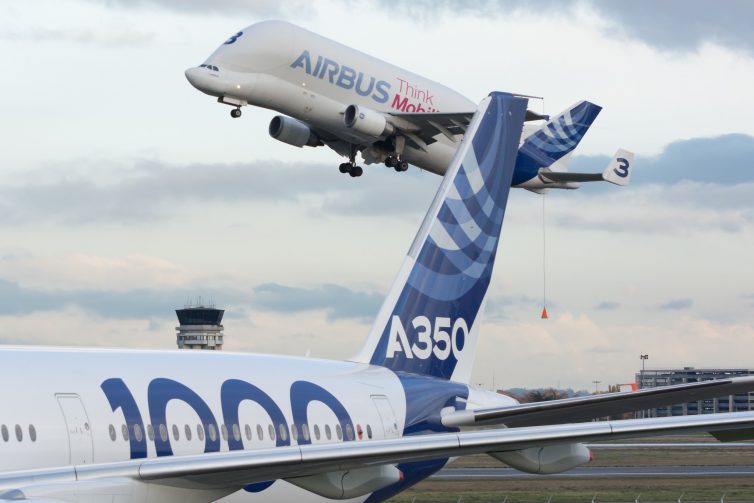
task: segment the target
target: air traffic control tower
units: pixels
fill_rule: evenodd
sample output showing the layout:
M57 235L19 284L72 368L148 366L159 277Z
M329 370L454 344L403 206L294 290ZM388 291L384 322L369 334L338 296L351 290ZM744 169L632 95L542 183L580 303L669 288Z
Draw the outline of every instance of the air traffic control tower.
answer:
M223 345L223 326L221 322L225 310L216 309L214 305L188 305L182 309L177 309L176 313L180 324L176 329L177 333L177 345L179 349L221 350Z

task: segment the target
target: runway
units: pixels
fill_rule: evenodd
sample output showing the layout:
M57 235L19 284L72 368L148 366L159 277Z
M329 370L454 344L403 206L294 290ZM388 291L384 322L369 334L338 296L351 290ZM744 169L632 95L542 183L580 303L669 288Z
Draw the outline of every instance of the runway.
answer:
M496 480L536 478L541 479L586 478L623 478L706 477L754 477L754 466L648 466L646 467L579 467L562 474L550 475L536 475L523 473L508 467L492 468L447 468L430 477L433 480Z

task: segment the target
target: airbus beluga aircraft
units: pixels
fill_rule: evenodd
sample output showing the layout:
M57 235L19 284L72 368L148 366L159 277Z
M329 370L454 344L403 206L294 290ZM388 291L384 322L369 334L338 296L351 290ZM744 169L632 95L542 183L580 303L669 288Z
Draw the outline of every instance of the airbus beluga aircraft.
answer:
M349 159L338 168L356 178L363 173L362 167L356 165L356 154L360 154L366 164L382 163L399 171L407 171L409 163L439 175L444 174L467 128L476 108L475 104L460 94L438 83L286 22L266 21L248 27L234 34L201 65L186 70L185 75L195 88L232 107L231 117L241 117L241 106L253 105L282 112L271 120L268 132L273 138L297 147L325 145ZM629 152L620 149L602 173L570 173L565 171L565 162L600 112L601 107L583 100L553 118L527 111L525 120L541 123L524 127L512 181L513 186L539 191L549 188L577 188L579 182L604 180L619 185L627 185L634 156Z
M360 353L348 361L223 352L92 350L48 348L0 348L0 401L0 503L207 503L222 499L228 502L345 500L369 503L383 501L437 471L452 457L484 452L524 472L557 473L588 462L591 455L582 442L703 430L731 440L751 434L754 413L748 412L635 420L591 422L593 418L659 406L726 395L754 389L754 376L526 404L469 385L480 323L480 314L492 275L528 100L505 93L491 93L478 107Z

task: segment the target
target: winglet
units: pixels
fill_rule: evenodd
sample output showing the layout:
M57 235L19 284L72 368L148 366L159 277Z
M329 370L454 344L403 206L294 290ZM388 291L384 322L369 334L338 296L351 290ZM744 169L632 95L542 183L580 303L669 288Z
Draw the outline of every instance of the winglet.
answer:
M603 180L620 186L625 186L629 184L634 158L634 154L623 149L619 149L613 157L602 175Z

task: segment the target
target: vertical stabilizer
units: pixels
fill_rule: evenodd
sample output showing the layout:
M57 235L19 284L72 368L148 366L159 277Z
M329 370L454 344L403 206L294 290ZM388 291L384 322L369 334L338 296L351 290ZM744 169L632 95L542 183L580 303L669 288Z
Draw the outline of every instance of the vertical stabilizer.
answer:
M545 124L525 138L519 149L517 161L517 175L513 185L518 185L535 176L539 169L549 167L573 151L578 145L600 112L602 107L587 101L580 101L551 119Z
M469 128L447 171L430 208L371 330L366 344L356 359L391 369L465 382L470 378L479 326L481 307L488 289L515 164L527 103L526 99L495 91L481 102Z

